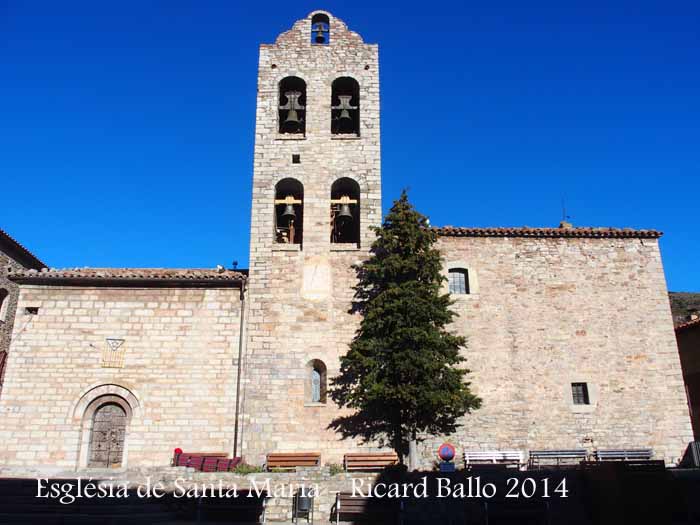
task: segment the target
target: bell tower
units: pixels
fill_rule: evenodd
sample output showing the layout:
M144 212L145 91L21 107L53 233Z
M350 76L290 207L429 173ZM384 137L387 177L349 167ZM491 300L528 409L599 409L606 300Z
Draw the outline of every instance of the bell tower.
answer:
M253 181L247 335L242 380L241 450L250 461L262 460L266 452L316 450L323 452L324 460L339 459L350 444L325 427L339 412L325 392L330 380L339 370L339 357L345 353L360 319L349 312L356 277L352 265L366 258L374 236L369 228L381 224L381 202L378 45L367 44L342 21L325 11L315 11L276 38L276 43L260 45Z

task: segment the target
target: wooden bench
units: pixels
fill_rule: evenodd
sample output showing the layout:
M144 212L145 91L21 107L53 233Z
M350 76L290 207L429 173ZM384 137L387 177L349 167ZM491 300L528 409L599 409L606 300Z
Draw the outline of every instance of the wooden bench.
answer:
M398 455L394 452L380 452L376 453L348 453L344 455L344 466L346 471L368 471L381 470L387 467L395 465L399 463Z
M320 453L314 452L286 452L282 453L267 453L266 468L267 470L276 469L295 469L298 467L316 467L320 466Z
M596 461L647 461L652 459L654 455L653 449L599 449L594 451L594 457Z
M543 464L559 467L563 463L569 465L575 465L587 459L587 451L584 449L562 449L560 450L534 450L529 452L528 468L536 468Z
M351 493L343 492L338 492L336 495L336 500L331 510L331 521L335 520L336 524L340 521L353 521L369 519L374 520L378 523L388 524L399 520L403 507L403 501L399 499L380 499L368 497L355 496Z
M522 451L514 450L490 451L464 451L464 462L466 470L475 465L483 466L488 465L496 465L505 466L514 465L519 468L524 465L524 455Z

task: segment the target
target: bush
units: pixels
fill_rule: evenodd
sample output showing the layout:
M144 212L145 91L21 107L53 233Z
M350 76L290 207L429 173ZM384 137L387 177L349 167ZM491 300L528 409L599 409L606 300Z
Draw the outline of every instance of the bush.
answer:
M342 464L329 464L329 467L330 475L334 475L339 474L344 472L344 469Z
M237 474L244 475L255 473L259 473L263 472L263 468L259 466L251 465L245 463L241 463L234 468L233 472Z

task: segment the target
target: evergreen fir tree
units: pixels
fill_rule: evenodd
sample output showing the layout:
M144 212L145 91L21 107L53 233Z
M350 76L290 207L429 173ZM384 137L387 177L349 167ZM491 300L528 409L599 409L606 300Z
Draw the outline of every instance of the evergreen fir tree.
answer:
M391 446L403 460L409 444L424 435L452 434L458 426L458 418L480 406L481 400L471 392L465 378L469 370L459 366L464 360L459 351L467 344L465 338L451 333L446 328L456 314L450 310L452 299L441 291L443 281L441 256L435 245L438 235L430 229L426 218L415 210L404 191L399 200L395 201L382 226L374 229L377 237L371 248L371 257L356 268L359 280L355 288L353 311L362 314L362 321L346 355L342 357L340 375L333 379L330 394L334 401L354 413L334 419L330 426L346 437L359 437Z

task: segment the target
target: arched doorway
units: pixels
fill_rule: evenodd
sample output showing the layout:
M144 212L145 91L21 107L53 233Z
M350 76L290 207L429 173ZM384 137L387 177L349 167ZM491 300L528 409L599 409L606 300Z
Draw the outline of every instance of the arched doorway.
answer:
M118 468L122 466L127 420L127 414L121 406L115 403L107 403L100 406L94 413L90 437L88 468Z

